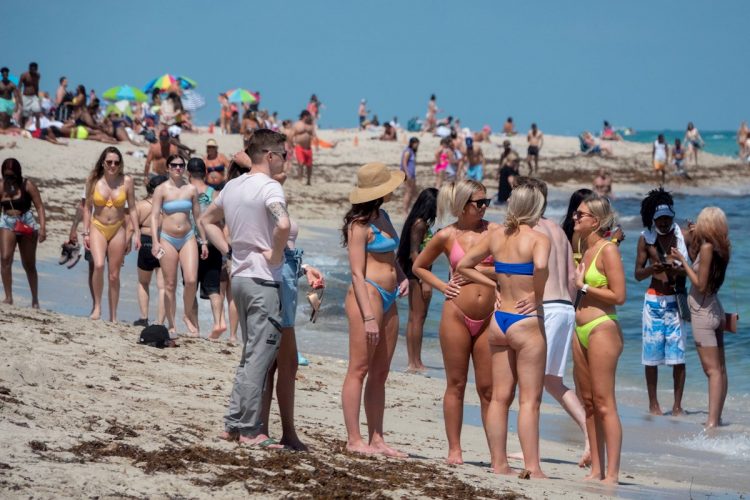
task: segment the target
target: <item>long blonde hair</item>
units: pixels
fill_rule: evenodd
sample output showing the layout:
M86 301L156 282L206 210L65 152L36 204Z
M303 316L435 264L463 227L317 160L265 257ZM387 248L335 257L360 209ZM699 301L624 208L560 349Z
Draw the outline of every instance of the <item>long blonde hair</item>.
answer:
M541 217L544 210L545 200L541 190L528 184L524 184L514 188L508 201L508 208L505 221L505 235L511 235L515 233L519 230L520 225L525 224L531 226L535 225Z
M727 267L730 259L731 247L728 224L725 213L718 207L710 206L704 208L699 214L697 218L691 245L697 254L702 243L707 242L713 246L713 256L710 267L708 288L711 293L716 293L724 282Z
M437 212L438 220L442 221L446 213L449 213L456 218L460 216L473 193L480 191L486 192L486 188L482 183L469 179L465 179L457 182L456 181L445 184L439 190L437 201Z
M591 194L581 201L586 204L590 212L599 222L599 227L596 231L601 235L602 235L614 227L616 220L616 214L612 208L611 204L608 198L595 194Z

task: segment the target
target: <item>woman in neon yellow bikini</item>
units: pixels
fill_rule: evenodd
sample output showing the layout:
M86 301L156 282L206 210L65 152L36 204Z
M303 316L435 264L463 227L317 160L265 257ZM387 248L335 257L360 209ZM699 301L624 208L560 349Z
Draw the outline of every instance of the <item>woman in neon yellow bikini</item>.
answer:
M615 306L624 304L626 296L625 278L618 246L603 236L614 226L615 215L607 198L591 195L583 200L573 215L575 223L574 229L585 243L586 250L576 273L576 284L579 290L579 297L576 315L576 335L579 342L574 342L574 379L586 411L586 422L591 449L592 469L586 479L597 480L614 484L618 482L622 436L622 430L615 399L615 379L617 363L623 349L623 338L617 318ZM606 456L600 450L606 450Z

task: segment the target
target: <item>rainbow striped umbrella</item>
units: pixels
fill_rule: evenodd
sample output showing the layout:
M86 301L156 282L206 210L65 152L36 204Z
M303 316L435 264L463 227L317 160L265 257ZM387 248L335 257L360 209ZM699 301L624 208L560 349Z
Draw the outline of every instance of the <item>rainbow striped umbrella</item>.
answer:
M184 76L178 76L177 79L182 89L187 90L196 88L198 85L196 81L188 77Z
M234 103L254 103L258 102L258 97L246 89L238 88L227 92L228 101Z
M140 102L144 102L148 101L148 96L139 89L128 85L123 85L121 86L113 87L105 91L103 94L104 99L111 101L119 101L123 100Z
M149 93L156 89L162 91L166 91L175 87L178 86L184 89L191 89L197 87L197 82L186 76L174 76L170 74L165 74L152 80L144 86L143 91Z

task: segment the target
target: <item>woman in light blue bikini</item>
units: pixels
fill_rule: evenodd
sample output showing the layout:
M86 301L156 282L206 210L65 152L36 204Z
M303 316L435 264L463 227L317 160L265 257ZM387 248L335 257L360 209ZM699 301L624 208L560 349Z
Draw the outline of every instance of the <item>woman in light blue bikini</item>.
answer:
M169 179L157 187L153 196L151 219L151 227L160 229L153 231L152 254L159 260L164 278L165 292L165 309L170 335L175 333L177 267L179 262L182 269L184 285L183 295L184 315L183 319L190 335L195 337L199 336L197 317L194 307L197 283L198 247L201 253L200 258L205 259L208 255L207 241L203 227L199 225L200 239L200 247L193 243L194 233L194 220L198 220L200 213L197 188L187 182L183 176L186 166L186 160L178 155L170 155L167 160Z
M544 195L537 189L526 184L514 189L508 202L508 210L504 227L492 228L484 238L470 249L458 264L457 271L472 281L498 287L500 291L499 306L490 325L488 338L492 357L492 395L485 421L485 429L490 446L493 472L511 475L506 452L509 407L513 401L517 384L519 389L518 434L524 458L524 468L534 478L546 478L541 469L539 454L539 414L546 361L546 342L543 318L542 301L548 270L550 243L545 235L533 229L543 213ZM496 279L492 279L474 268L489 255L493 258ZM532 302L537 306L532 314L518 314L517 303L529 295L535 297Z
M404 172L391 172L383 163L371 163L359 168L357 186L349 195L352 206L345 216L342 231L343 244L348 250L352 279L352 284L344 302L349 324L349 364L342 390L342 404L347 434L347 451L364 454L380 454L392 457L405 458L406 454L386 445L383 434L383 420L385 404L385 386L398 336L399 321L395 300L408 293L408 280L396 260L396 250L399 244L397 234L386 212L380 206L391 198L391 194L404 180ZM360 429L360 404L364 385L364 402L368 423L368 441L363 439Z

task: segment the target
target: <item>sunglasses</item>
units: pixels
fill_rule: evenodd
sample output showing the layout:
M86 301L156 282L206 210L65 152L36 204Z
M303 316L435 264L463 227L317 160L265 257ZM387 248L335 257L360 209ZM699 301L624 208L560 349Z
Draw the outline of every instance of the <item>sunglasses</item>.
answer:
M586 217L597 218L592 214L587 212L579 211L574 211L572 215L573 219L577 219L578 220L583 218Z
M118 160L105 160L105 164L109 166L119 166L121 162Z
M281 152L269 150L263 150L263 152L271 153L272 154L276 154L280 156L283 160L286 160L287 158L287 152L285 151Z
M169 164L170 168L177 169L184 169L185 167L185 163L180 162L178 163L174 163L174 162Z
M474 204L478 210L479 209L485 208L490 206L492 200L489 198L485 198L483 199L474 200L470 200L466 203L468 204Z

